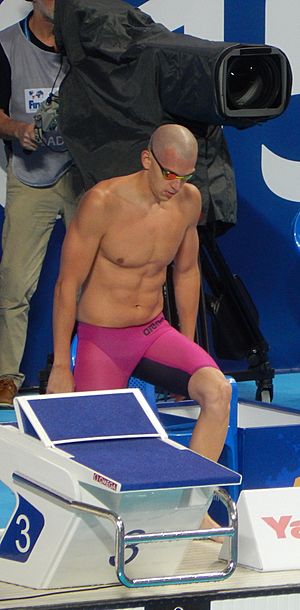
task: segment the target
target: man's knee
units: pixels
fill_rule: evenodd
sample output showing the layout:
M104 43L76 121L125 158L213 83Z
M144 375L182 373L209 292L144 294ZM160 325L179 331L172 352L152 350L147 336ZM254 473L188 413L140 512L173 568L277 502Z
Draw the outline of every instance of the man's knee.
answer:
M231 385L220 370L210 367L206 367L195 372L190 379L188 388L190 397L198 402L203 409L208 408L211 410L215 410L218 415L222 417L227 417L229 414L232 391Z

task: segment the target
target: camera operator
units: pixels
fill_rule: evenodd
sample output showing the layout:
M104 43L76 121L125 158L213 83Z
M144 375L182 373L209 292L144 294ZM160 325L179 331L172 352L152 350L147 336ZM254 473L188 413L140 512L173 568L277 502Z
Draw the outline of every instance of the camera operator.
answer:
M51 106L52 96L56 99L59 86L69 68L56 51L53 30L54 0L32 0L32 9L25 19L0 32L0 137L4 140L8 158L6 203L2 242L3 255L0 267L0 405L8 407L13 406L13 399L24 379L24 375L19 371L26 340L30 301L36 289L50 236L58 214L62 215L66 226L72 218L82 187L79 172L75 167L59 133L56 129L45 133L42 139L38 137L34 118L45 104Z

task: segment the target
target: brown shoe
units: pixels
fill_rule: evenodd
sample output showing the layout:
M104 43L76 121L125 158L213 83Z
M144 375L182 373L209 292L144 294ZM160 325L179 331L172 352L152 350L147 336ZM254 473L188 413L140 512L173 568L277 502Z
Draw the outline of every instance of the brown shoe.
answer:
M9 408L13 408L13 400L17 393L17 388L12 378L0 378L0 407Z

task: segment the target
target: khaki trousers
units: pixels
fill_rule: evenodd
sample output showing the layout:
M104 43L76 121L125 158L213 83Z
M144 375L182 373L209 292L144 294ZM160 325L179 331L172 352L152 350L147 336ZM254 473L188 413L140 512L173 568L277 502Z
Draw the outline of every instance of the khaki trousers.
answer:
M7 192L2 241L3 254L0 266L0 377L12 377L18 389L24 380L24 376L19 369L25 346L27 331L30 301L36 289L49 240L56 221L57 215L61 214L67 227L70 222L83 189L82 182L78 170L73 167L59 179L57 183L50 187L36 188L25 185L15 178L9 164L7 178Z

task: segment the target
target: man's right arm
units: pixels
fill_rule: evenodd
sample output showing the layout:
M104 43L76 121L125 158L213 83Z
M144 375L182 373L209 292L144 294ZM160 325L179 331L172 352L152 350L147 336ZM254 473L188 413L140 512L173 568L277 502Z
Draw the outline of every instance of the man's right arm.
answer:
M47 387L47 393L74 392L74 382L70 367L70 342L76 318L77 301L80 289L90 271L98 249L103 232L103 207L101 203L101 195L95 194L95 187L83 197L73 220L67 232L63 245L60 271L55 289L54 300L53 323L54 349L54 360Z
M34 150L38 147L35 141L34 124L33 122L29 124L21 121L11 119L9 115L9 106L11 94L11 68L1 44L0 47L0 139L9 140L18 139L23 149Z
M35 140L34 122L29 124L24 122L12 119L0 108L0 138L5 140L9 140L18 139L22 147L27 150L32 151L36 150L38 145Z

